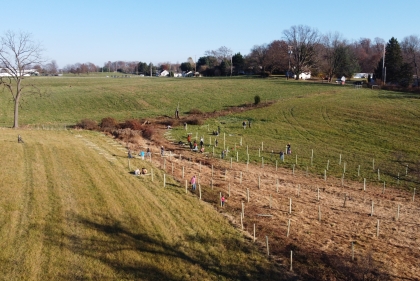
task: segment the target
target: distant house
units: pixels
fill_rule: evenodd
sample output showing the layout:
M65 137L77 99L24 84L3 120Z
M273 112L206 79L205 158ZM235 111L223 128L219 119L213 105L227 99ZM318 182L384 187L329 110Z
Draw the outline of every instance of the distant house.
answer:
M38 76L39 74L39 72L34 69L30 69L26 70L21 70L23 71L16 76L29 76L34 75ZM13 72L12 75L9 70L5 68L1 68L0 71L0 76L5 77L7 77L14 76Z
M159 76L163 76L164 77L169 76L169 71L165 70L161 72Z

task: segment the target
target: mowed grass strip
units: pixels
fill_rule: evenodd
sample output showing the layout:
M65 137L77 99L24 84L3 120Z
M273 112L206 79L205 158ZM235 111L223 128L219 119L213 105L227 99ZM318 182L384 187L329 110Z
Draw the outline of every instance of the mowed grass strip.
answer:
M0 238L0 268L3 280L109 280L133 279L138 280L254 280L281 279L283 275L251 244L208 204L198 201L196 197L185 194L185 189L167 176L167 187L163 188L161 171L154 169L155 176L153 183L150 177L136 177L128 172L126 155L107 142L105 138L94 132L16 130L2 129L0 152L2 157L0 189L2 193L0 200L1 219ZM87 140L113 155L117 160L111 161L87 144ZM130 165L151 168L148 163L135 158ZM16 138L19 132L26 143L18 144Z

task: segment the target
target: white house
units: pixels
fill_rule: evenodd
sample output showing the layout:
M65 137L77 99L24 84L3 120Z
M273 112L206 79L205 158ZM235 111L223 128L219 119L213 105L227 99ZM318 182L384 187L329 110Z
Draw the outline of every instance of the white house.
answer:
M34 69L30 69L26 70L23 70L20 74L19 72L17 76L24 76L39 75L38 71L37 71ZM8 77L13 76L15 75L11 74L9 70L5 68L1 68L0 71L0 77Z
M168 76L169 76L169 71L165 70L161 72L160 75L161 76L165 77Z

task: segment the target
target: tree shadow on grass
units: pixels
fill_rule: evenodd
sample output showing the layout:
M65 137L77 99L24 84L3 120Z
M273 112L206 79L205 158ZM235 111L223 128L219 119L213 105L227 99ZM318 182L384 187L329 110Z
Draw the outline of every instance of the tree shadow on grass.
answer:
M146 231L137 233L132 231L110 216L97 215L88 218L80 215L71 215L70 223L76 225L78 229L83 230L76 233L57 233L57 237L65 238L57 241L51 238L49 242L60 247L64 247L76 255L82 256L90 260L94 259L112 270L114 274L123 279L146 280L298 280L279 267L269 263L263 264L251 257L244 265L243 259L238 261L233 257L222 257L214 253L208 253L206 249L217 247L222 241L211 236L201 235L190 235L175 243L168 243L157 234L150 234ZM228 253L245 252L250 251L243 242L234 237L223 237L223 246ZM114 278L106 275L102 272L98 272L99 279L104 280ZM72 279L74 275L70 276L63 276L63 279ZM208 276L202 276L204 271ZM63 244L63 240L69 242ZM135 219L130 217L130 221ZM195 243L200 246L195 247Z

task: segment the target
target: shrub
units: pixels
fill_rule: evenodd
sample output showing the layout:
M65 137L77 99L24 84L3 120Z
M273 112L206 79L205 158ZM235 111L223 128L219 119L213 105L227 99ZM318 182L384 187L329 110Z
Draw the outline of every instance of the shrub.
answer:
M98 125L96 121L88 119L84 119L80 121L76 126L82 128L82 129L91 130L96 130L98 129Z
M114 118L110 117L106 117L101 120L100 127L105 131L111 131L116 129L117 127L118 129L118 123Z
M148 127L145 127L142 131L142 136L147 139L152 140L152 138L155 132L154 128L152 127L146 126Z
M128 128L132 130L140 130L142 129L142 125L140 121L135 119L131 119L133 120L127 120L120 126L123 128Z
M259 95L256 95L254 98L254 104L257 105L260 103L261 99Z

